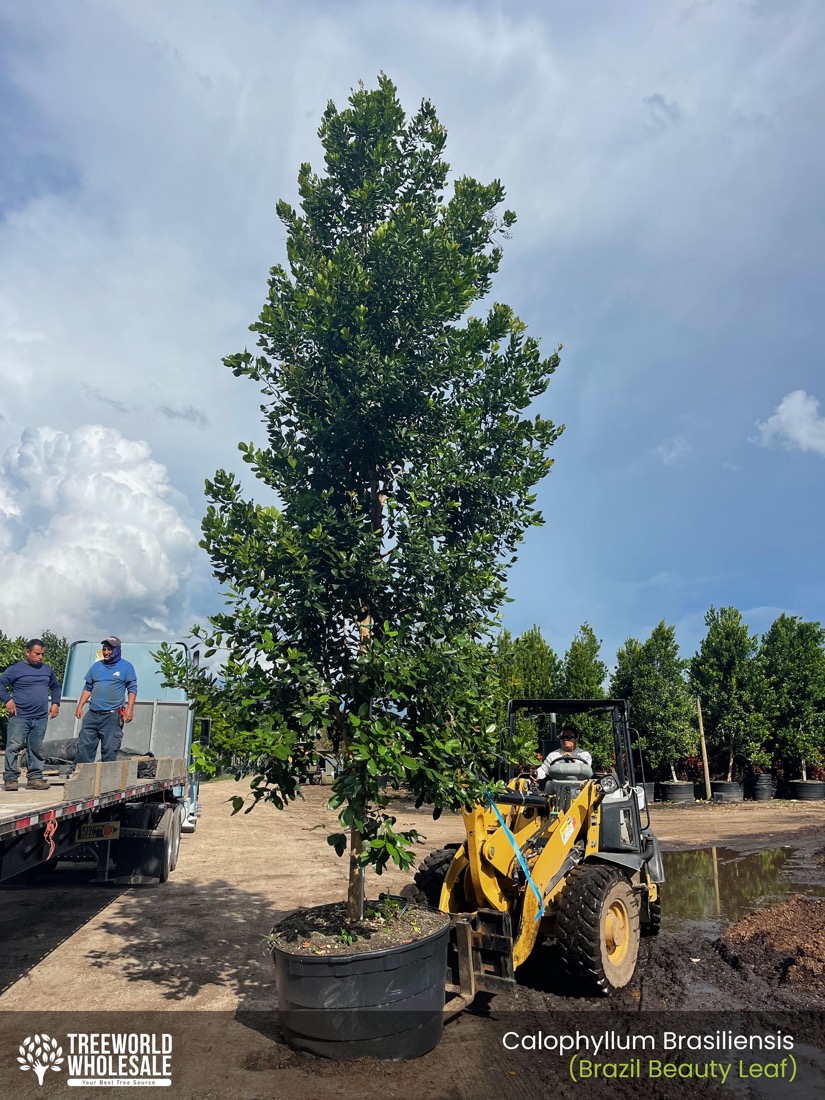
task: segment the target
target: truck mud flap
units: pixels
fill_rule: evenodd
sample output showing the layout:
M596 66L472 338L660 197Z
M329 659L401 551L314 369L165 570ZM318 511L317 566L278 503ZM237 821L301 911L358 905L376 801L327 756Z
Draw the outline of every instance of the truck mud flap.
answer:
M130 811L121 828L116 854L116 864L108 880L119 885L156 884L165 881L170 871L170 856L167 832L172 816L172 810L164 803L145 803L130 807Z

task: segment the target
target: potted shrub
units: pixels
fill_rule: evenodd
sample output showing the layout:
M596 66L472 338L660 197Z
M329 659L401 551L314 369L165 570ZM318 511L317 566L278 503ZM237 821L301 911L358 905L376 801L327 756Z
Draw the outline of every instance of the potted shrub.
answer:
M759 654L762 706L769 723L772 741L782 759L787 797L811 800L825 797L825 784L819 771L825 764L825 716L821 703L825 695L825 630L819 622L809 622L783 613L773 623L763 638Z
M365 921L364 871L411 865L415 831L398 831L386 792L404 785L419 804L456 808L484 795L497 747L489 651L485 644L505 594L505 577L524 531L542 520L534 508L533 487L551 468L547 453L561 430L526 408L545 390L559 357L542 355L511 308L498 304L471 318L466 310L487 293L501 257L498 241L515 223L512 212L496 213L504 197L502 185L458 177L445 200L448 167L442 156L446 136L429 101L407 119L391 82L382 74L375 89L356 88L343 111L328 105L319 130L327 172L318 176L305 164L299 174L300 211L281 201L276 208L286 230L286 266L273 266L261 315L252 326L260 348L227 357L228 368L260 386L267 445L241 444L239 449L268 496L261 505L248 500L234 475L221 470L208 483L202 543L227 594L228 609L194 632L210 655L219 648L226 653L219 676L202 666L187 687L195 699L228 713L253 765L250 800L235 798L236 811L267 801L279 808L300 795L300 776L316 737L328 736L340 765L331 790L341 827L328 840L339 857L348 852L350 877L342 930L353 938L349 954L370 953ZM329 1035L318 1041L334 1057L340 989L359 985L336 977L343 956L307 956L311 984L326 967ZM168 649L160 655L168 678L182 675ZM291 952L285 930L276 930L276 959Z
M750 770L745 781L745 792L748 797L757 801L765 801L773 799L773 790L771 770L772 756L764 747L752 751L749 762Z
M695 748L695 735L692 725L693 702L685 678L686 662L679 657L674 626L670 626L663 620L655 627L646 642L630 637L617 652L617 664L611 679L611 696L628 699L643 758L652 775L660 775L660 782L650 785L649 797L655 795L664 801L694 801L693 784L684 783L677 775L676 765Z

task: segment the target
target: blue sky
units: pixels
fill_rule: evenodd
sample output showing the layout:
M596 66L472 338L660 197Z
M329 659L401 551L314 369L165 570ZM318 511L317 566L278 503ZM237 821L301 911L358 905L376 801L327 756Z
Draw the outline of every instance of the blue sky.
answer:
M449 132L447 155L456 172L503 181L519 219L494 288L549 349L563 342L562 364L539 408L567 428L539 497L547 524L531 532L512 575L505 624L516 633L536 623L560 652L586 619L602 640L608 665L628 634L644 638L662 617L674 624L685 656L697 648L707 607L734 604L760 633L780 611L824 620L825 377L819 326L824 313L825 8L804 0L727 0L496 4L261 2L80 0L23 5L0 0L0 358L4 382L0 411L0 629L28 634L47 625L73 637L115 630L124 638L180 634L220 603L197 541L204 481L218 466L241 471L236 442L262 439L256 390L221 366L221 357L254 343L246 328L260 312L268 266L283 259L283 231L274 214L278 197L294 201L300 161L321 165L316 129L328 98L343 106L352 85L387 71L409 111L428 96Z

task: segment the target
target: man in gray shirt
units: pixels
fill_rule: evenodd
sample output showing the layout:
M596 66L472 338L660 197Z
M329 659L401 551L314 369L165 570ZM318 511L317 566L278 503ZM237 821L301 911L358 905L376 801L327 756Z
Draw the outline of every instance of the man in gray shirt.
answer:
M590 753L578 747L578 737L576 731L570 726L565 726L561 731L559 738L560 748L549 753L536 772L536 781L540 784L548 777L551 764L559 760L568 757L581 761L592 768L592 757Z

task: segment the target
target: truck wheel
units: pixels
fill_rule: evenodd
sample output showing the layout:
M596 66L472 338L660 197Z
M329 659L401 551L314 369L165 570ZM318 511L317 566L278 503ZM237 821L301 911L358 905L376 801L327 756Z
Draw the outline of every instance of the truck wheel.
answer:
M557 941L562 970L577 990L588 995L599 994L604 995L628 985L635 971L639 951L640 921L638 901L630 885L617 868L591 864L575 868L570 874L561 895L555 923Z
M173 835L170 853L169 866L170 871L174 871L178 861L181 841L181 836L182 816L184 811L182 806L179 803L174 805L170 813L172 818L172 822L170 827Z
M403 895L420 904L424 904L434 908L438 908L442 888L449 868L461 844L453 843L432 852L423 860L414 878L414 885L404 886Z
M158 835L163 837L163 847L158 876L159 883L166 882L172 869L172 862L177 832L175 825L175 821L180 819L175 809L169 809L162 816L154 831Z

